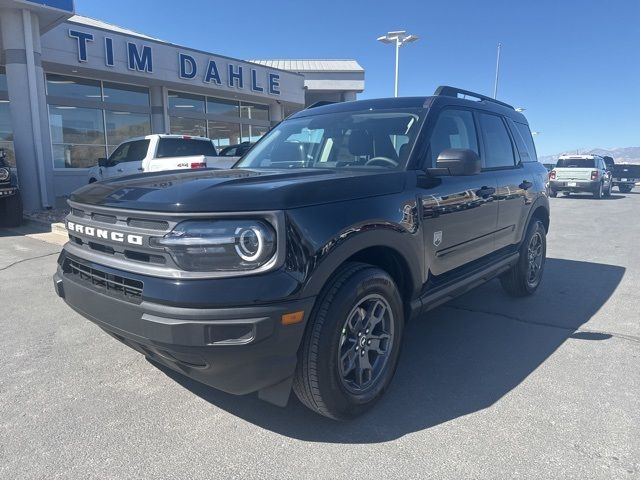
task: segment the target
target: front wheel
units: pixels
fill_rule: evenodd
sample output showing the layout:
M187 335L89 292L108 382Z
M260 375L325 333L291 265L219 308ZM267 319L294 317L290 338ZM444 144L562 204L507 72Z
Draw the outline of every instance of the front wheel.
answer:
M520 256L517 263L508 271L500 277L501 283L506 292L511 296L520 297L532 295L537 289L541 281L546 259L546 231L544 225L540 220L534 219L531 223L528 228L520 250Z
M293 387L294 391L303 404L320 414L336 420L346 420L360 415L376 403L387 388L394 374L399 355L404 323L402 299L392 278L383 270L366 264L348 263L340 269L319 297L301 346Z
M558 192L554 190L550 190L549 193L550 197L556 198L558 194Z

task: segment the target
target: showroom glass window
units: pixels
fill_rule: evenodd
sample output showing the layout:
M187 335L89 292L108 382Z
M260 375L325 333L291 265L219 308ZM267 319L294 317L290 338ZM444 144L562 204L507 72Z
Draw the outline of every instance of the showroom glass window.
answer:
M133 137L148 135L151 131L150 97L148 88L143 87L47 73L46 79L52 149L54 167L62 169L77 168L88 168L96 165L99 158L106 157L113 152L120 143Z
M15 158L13 142L13 133L10 109L10 105L8 97L8 91L5 68L0 65L0 149L4 149L6 156L5 161L10 166L15 167Z

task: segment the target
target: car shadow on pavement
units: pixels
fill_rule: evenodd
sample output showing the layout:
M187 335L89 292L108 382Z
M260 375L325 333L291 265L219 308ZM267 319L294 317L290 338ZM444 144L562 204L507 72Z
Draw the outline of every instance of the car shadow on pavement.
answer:
M604 305L620 283L625 271L623 267L586 262L549 258L546 263L545 276L537 293L531 297L515 299L504 294L498 281L489 282L459 298L430 312L407 326L402 354L395 378L381 401L363 416L347 423L334 422L309 411L292 394L287 408L279 408L258 400L256 396L232 396L201 384L157 364L153 364L178 383L212 404L251 423L286 436L313 442L348 443L374 443L388 441L488 408L519 385L569 338L605 341L610 336L596 332L576 331Z

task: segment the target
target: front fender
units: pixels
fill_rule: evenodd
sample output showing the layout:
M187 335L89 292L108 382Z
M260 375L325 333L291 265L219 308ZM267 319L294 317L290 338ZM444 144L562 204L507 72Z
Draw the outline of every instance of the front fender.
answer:
M416 203L415 198L403 193L391 195L298 209L287 212L288 238L286 267L289 272L297 277L301 284L300 296L305 297L318 295L333 273L345 262L358 253L373 247L386 249L402 260L402 265L406 268L416 295L423 282L424 246L421 229L418 228Z

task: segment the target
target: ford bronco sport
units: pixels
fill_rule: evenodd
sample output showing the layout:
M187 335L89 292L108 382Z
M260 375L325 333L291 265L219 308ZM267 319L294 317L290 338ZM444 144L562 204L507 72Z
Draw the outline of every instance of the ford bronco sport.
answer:
M60 255L54 281L58 295L76 310L117 339L151 359L203 383L233 394L257 392L260 398L278 405L286 405L291 389L312 410L335 419L346 419L362 413L380 398L394 375L407 321L497 276L508 293L515 296L531 295L538 288L544 271L549 214L545 168L538 161L526 118L507 104L464 90L441 86L432 97L353 101L309 108L287 118L259 141L233 169L153 173L105 181L83 187L72 195L66 224L70 238Z

